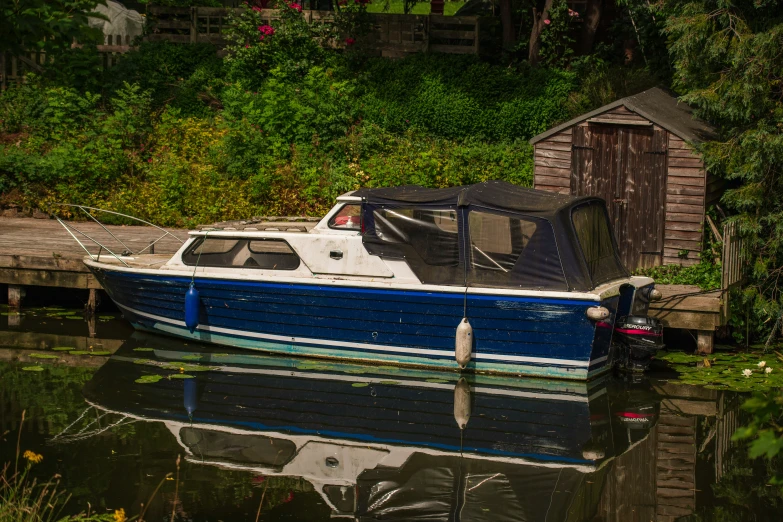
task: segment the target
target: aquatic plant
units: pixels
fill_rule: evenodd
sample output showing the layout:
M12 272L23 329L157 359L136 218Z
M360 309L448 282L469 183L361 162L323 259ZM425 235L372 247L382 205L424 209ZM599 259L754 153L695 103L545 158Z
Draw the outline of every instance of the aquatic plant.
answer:
M743 392L770 390L783 387L783 372L775 372L771 361L767 362L770 353L752 352L728 353L721 352L709 355L691 355L680 352L660 352L656 358L666 361L675 370L679 373L679 381L685 384L703 386L710 389L729 390ZM774 352L779 363L783 364L783 355Z

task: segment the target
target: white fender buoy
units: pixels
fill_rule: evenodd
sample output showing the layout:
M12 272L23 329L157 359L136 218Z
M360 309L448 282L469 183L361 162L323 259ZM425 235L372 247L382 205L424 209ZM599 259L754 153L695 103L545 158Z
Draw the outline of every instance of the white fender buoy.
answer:
M464 377L461 377L455 386L454 391L454 417L458 427L462 430L466 428L471 414L471 394L470 387L467 381Z
M662 299L662 294L659 289L655 289L654 288L650 290L649 295L649 300L652 301L658 301Z
M610 316L610 312L607 308L598 306L600 307L591 307L587 309L586 314L589 319L597 321L601 321L606 319Z
M470 361L473 343L473 335L472 328L467 318L463 318L456 330L455 353L455 357L461 369L464 369Z

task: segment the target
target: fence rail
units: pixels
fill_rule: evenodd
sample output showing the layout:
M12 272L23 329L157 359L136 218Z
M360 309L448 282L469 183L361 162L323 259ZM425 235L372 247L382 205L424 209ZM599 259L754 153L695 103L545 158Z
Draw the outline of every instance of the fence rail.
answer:
M370 31L360 42L384 56L394 57L410 53L430 51L454 54L479 54L480 17L469 16L369 14ZM168 41L180 43L210 43L225 46L225 29L229 24L230 15L242 13L242 9L205 7L192 7L186 8L150 6L148 10L149 32L145 39L149 41ZM333 23L335 19L333 11L306 11L302 14L309 23ZM279 17L278 10L266 9L261 11L261 20L270 21Z
M18 84L24 81L24 76L29 73L43 73L45 65L53 63L53 57L42 51L34 51L18 55L13 55L9 53L0 53L0 88L4 89L10 84ZM96 45L101 61L102 68L109 68L115 65L121 55L134 49L130 44L113 44L111 36L109 36L107 45Z

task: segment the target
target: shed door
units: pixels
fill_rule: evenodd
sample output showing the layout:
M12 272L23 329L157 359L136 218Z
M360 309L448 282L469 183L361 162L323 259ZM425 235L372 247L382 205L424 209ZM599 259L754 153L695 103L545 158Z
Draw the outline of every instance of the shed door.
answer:
M602 197L606 201L622 261L629 270L661 264L663 252L663 236L665 221L665 189L667 162L667 132L659 129L613 125L592 124L575 127L573 131L571 193L578 196L589 195Z

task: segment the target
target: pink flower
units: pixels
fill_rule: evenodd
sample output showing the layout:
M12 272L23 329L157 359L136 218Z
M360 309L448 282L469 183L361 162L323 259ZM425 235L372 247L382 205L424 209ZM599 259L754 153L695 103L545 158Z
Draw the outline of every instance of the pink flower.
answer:
M579 13L571 9L568 9L569 16L574 17L578 17L579 15Z
M292 9L296 10L299 12L303 11L302 10L302 6L300 4L296 3L292 3L287 5Z
M259 40L264 40L265 36L270 36L274 34L275 30L272 26L268 25L263 25L258 27L258 30L263 34L259 36Z
M346 45L346 46L350 46L354 45L355 41L355 39L351 37L349 37L344 40Z
M548 25L552 22L548 19L545 19L544 22L547 26Z
M250 47L249 44L246 44L245 47L246 49Z
M253 11L258 12L262 12L262 10L261 8L257 6L253 6L252 9Z

